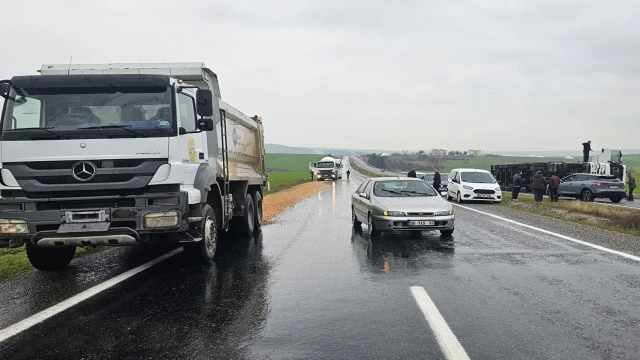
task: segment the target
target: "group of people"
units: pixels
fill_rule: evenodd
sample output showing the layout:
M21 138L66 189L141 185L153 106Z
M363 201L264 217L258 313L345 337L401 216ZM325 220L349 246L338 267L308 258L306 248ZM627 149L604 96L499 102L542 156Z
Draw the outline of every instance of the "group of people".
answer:
M548 179L544 177L541 171L537 171L531 180L531 187L536 202L542 202L548 184L549 190L549 197L552 202L558 202L559 198L558 190L561 180L554 172ZM518 171L513 177L512 194L512 199L518 202L518 196L522 186L522 171Z

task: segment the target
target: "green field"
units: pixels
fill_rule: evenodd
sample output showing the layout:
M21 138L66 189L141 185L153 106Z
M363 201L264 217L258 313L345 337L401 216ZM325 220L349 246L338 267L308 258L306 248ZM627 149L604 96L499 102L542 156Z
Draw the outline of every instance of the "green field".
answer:
M265 160L268 173L283 172L309 172L309 162L316 162L322 159L325 156L320 154L311 155L303 154L305 155L291 154L266 154Z
M325 155L317 154L313 155L303 154L266 154L266 164L270 189L267 193L274 193L300 184L311 180L309 170L309 163L319 161Z

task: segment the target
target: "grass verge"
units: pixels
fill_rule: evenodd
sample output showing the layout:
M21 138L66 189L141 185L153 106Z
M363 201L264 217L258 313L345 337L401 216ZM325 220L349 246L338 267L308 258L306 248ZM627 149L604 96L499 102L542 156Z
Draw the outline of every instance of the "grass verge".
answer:
M298 185L310 181L310 172L277 172L268 174L268 179L270 187L270 190L265 192L265 194L270 194L278 192Z
M19 248L7 249L0 249L0 281L1 281L17 274L23 272L33 269L29 261L24 247ZM84 255L101 251L107 248L103 247L95 248L87 247L80 247L76 249L76 258Z
M572 222L636 236L640 236L640 217L637 210L635 210L578 201L561 201L553 203L546 198L542 202L536 203L533 197L525 196L520 196L518 202L513 202L509 193L503 193L504 199L500 206Z

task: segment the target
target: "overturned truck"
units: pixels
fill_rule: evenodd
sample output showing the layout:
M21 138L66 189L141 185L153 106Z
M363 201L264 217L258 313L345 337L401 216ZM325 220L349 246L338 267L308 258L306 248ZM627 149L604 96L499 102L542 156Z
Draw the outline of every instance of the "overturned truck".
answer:
M518 171L522 171L522 191L527 192L531 191L531 181L536 172L540 171L544 176L548 177L554 173L561 178L577 173L585 173L601 175L612 175L624 182L626 181L626 166L621 163L621 152L618 150L602 149L601 154L594 157L595 162L531 162L508 164L491 165L491 172L494 176L503 190L511 190L513 183L513 177Z

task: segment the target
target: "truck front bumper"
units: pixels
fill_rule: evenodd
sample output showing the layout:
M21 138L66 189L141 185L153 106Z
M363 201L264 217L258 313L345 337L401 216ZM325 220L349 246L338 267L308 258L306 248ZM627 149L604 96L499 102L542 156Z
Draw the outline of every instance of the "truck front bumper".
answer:
M146 235L157 233L185 232L189 229L188 196L187 192L160 192L139 195L35 199L31 198L0 198L0 247L19 247L26 241L31 241L35 245L46 247L64 246L127 245L142 242Z

